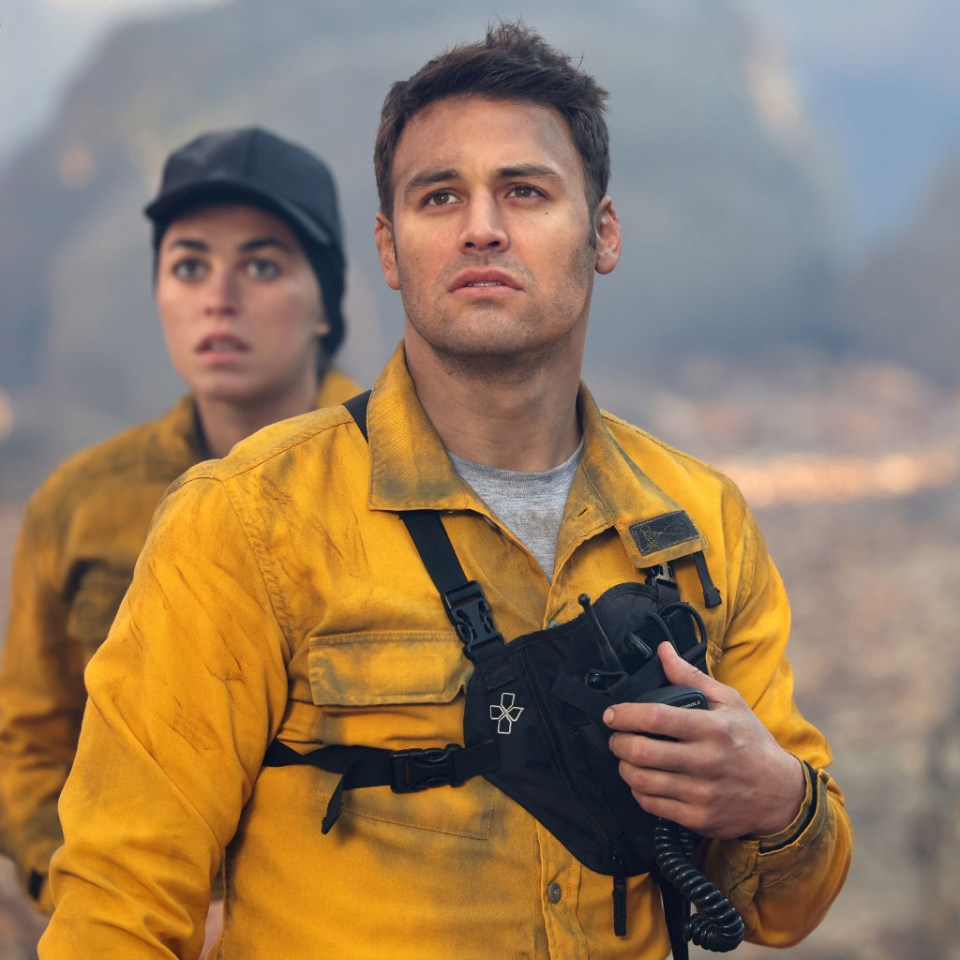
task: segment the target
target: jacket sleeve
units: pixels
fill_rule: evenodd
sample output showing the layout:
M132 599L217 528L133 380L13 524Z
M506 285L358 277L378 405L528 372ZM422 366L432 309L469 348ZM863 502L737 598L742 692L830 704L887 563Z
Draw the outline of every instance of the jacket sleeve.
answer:
M46 913L53 909L46 880L50 856L63 840L57 813L57 801L73 759L84 704L83 651L68 633L69 602L61 585L62 544L42 494L27 507L14 558L10 618L0 666L0 822L3 851L13 859L21 886Z
M712 842L705 853L705 872L727 895L746 921L748 941L784 948L798 942L817 926L844 884L852 853L852 830L840 789L825 771L832 758L825 738L799 711L793 698L793 674L785 652L790 626L789 606L784 587L750 513L745 520L739 584L727 584L735 600L723 643L723 654L714 672L717 679L737 689L782 747L808 764L807 796L794 822L779 836Z
M280 724L287 697L287 644L261 566L267 559L239 520L219 482L201 477L183 482L161 504L129 590L108 637L87 669L88 698L76 759L59 804L66 841L52 860L51 884L56 910L39 947L42 960L88 956L139 958L196 957L201 948L211 883L259 772L264 751Z

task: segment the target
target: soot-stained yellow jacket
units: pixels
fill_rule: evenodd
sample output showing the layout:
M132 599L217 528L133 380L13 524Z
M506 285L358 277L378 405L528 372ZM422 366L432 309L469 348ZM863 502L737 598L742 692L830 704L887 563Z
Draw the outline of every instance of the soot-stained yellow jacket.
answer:
M83 669L105 638L130 579L155 509L165 490L180 474L207 456L190 397L184 397L161 418L133 427L72 457L51 474L26 507L14 561L10 618L0 668L0 849L13 858L23 886L47 913L52 907L45 879L50 857L62 839L56 804L74 756L85 699ZM334 367L328 369L318 392L318 406L338 403L359 391L355 382Z
M787 599L752 518L731 481L598 408L584 388L579 399L585 446L562 520L554 581L456 473L417 398L400 350L379 378L368 407L369 446L346 410L334 407L268 428L239 445L225 460L200 465L178 481L160 509L111 634L87 669L89 698L75 766L60 800L66 841L54 857L51 874L56 910L39 949L41 960L96 956L134 958L197 957L212 878L226 854L225 926L214 957L354 960L448 958L663 958L669 950L658 893L647 875L628 880L629 936L616 938L611 919L611 879L584 868L535 818L482 778L402 796L383 786L346 791L343 816L325 837L320 825L338 776L309 766L261 767L265 751L276 737L302 752L324 744L361 744L392 749L462 743L463 693L471 668L397 511L439 509L467 576L481 582L504 636L515 637L579 615L578 594L595 596L661 562L701 547L724 603L706 611L694 564L676 564L682 594L701 608L709 634L709 662L715 677L737 688L785 748L820 770L797 822L780 837L711 843L704 867L743 912L752 940L783 946L815 927L844 880L853 841L839 790L822 770L830 760L827 743L796 709L785 648L789 626ZM693 541L644 556L629 531L632 523L684 508L700 531Z

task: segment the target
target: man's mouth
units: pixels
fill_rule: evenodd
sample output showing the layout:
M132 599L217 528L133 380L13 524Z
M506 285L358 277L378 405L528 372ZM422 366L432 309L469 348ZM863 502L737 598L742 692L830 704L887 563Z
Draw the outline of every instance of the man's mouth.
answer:
M520 290L519 284L508 275L500 271L485 269L465 270L456 277L452 285L451 290L485 288L492 289L499 288Z

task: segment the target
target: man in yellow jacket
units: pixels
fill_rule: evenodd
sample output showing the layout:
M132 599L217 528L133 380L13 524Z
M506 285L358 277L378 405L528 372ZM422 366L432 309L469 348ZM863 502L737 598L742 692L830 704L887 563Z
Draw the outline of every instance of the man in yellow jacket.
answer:
M375 153L381 207L375 231L384 277L401 295L407 320L403 342L374 386L367 410L332 408L265 429L220 461L192 469L165 499L109 638L87 669L89 698L76 763L60 802L66 840L52 863L55 914L39 949L42 960L83 956L196 958L212 876L226 856L225 926L213 956L308 958L662 958L671 950L660 895L649 871L595 870L569 851L573 844L494 782L514 743L554 709L551 690L528 696L542 678L529 665L527 636L564 638L612 588L658 592L671 575L703 624L708 677L662 641L653 656L670 684L702 690L708 710L614 700L578 731L595 734L631 815L643 810L694 829L704 838L696 862L742 916L750 941L782 947L798 941L819 922L844 881L853 841L840 792L827 773L829 746L795 708L786 649L788 601L752 516L731 481L598 408L579 378L593 279L615 269L621 250L619 222L609 195L604 91L526 27L502 24L479 43L455 48L393 87L385 102ZM422 520L446 531L452 550L419 551L409 531ZM468 581L452 588L433 567L452 552ZM503 688L471 714L477 678ZM527 758L533 771L564 769L547 750ZM591 787L583 779L562 785L563 796L580 797ZM576 675L566 678L586 704L592 694ZM485 742L471 745L470 724L487 725ZM613 672L590 669L584 679L605 681ZM487 766L464 767L486 751Z
M155 507L172 480L199 461L226 453L234 443L268 423L348 398L359 387L330 363L343 338L344 246L334 183L326 164L306 150L259 128L205 133L168 157L159 194L148 208L156 254L155 298L172 360L191 391L167 413L73 456L50 476L28 504L15 556L11 613L0 670L0 847L13 858L25 892L44 912L53 909L46 880L51 853L63 842L56 803L73 759L85 700L83 669L105 637L130 580Z

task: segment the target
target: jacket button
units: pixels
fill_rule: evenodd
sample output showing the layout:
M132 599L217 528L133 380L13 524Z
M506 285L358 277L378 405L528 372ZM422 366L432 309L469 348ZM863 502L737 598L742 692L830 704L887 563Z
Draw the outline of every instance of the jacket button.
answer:
M547 892L550 902L556 904L561 900L562 894L562 889L558 882L553 882L549 884Z

